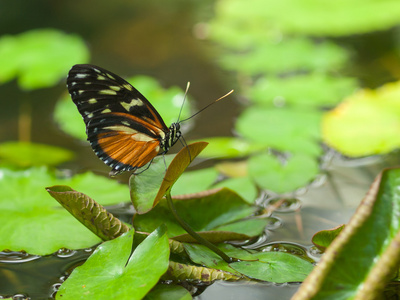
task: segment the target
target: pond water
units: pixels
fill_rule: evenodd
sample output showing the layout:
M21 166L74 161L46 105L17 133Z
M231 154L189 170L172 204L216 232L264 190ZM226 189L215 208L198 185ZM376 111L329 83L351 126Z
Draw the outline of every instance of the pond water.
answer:
M85 0L78 3L47 1L43 0L32 3L21 0L3 0L1 5L9 12L0 19L0 35L19 33L30 29L50 27L81 35L87 42L91 51L92 63L117 71L121 76L143 74L154 76L166 87L176 85L184 89L187 81L191 81L190 93L196 101L196 107L202 107L236 86L236 80L230 72L224 71L217 66L212 51L218 51L207 42L195 38L193 32L194 24L212 15L212 2L171 1L168 5L152 1L144 3L130 3L126 1L98 1L94 10L92 1ZM375 177L383 167L399 164L396 155L351 160L332 153L327 155L323 174L310 186L287 196L300 200L301 209L274 212L273 216L279 220L280 226L266 230L266 237L262 244L259 240L253 247L264 247L276 243L293 243L304 249L312 259L319 259L311 247L311 237L318 231L347 223ZM51 296L66 274L90 255L92 249L68 252L60 252L47 257L26 256L18 253L4 253L0 255L0 295L15 295L15 299L24 299L23 291L33 299L44 299ZM109 170L89 149L59 131L51 118L56 100L66 91L65 83L61 82L57 87L28 93L32 103L31 112L32 119L31 138L35 142L61 146L77 152L77 160L62 166L74 170L77 166L105 173ZM228 282L216 282L207 288L195 299L289 299L297 290L298 284L273 285L268 283ZM231 136L235 118L241 109L237 101L225 100L202 113L192 121L196 124L191 132L185 134L186 141L210 136ZM1 103L0 118L0 140L5 141L18 139L18 118L23 97L15 82L0 86ZM378 85L383 77L373 79L371 75L363 75L363 80L372 86ZM355 37L356 44L369 45L370 36ZM118 215L124 214L124 208L114 208ZM369 55L359 56L361 63ZM353 42L347 39L343 43Z

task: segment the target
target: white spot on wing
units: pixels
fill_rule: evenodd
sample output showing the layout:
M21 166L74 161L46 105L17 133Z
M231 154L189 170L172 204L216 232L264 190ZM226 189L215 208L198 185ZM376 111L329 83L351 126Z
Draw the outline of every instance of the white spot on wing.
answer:
M90 104L94 104L97 103L97 100L94 98L92 98L88 100L89 105Z
M111 110L107 108L108 109L104 109L103 111L100 112L103 113L110 113L111 111Z
M142 106L144 103L139 99L132 99L131 102L127 103L123 101L119 103L121 103L121 104L124 108L126 110L129 112L132 107L137 106Z
M74 76L77 78L82 79L88 77L88 74L80 73L79 73Z
M116 91L108 89L109 90L101 90L100 89L99 94L106 95L115 95L117 94Z

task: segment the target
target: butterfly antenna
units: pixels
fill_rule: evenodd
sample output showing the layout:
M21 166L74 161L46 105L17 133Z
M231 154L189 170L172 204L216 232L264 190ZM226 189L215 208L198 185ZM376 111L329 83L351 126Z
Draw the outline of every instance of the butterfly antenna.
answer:
M190 86L190 82L187 82L187 84L185 92L184 97L180 110L177 121L178 124L179 122L179 121L184 105L184 104L186 100L187 94Z
M230 91L221 97L210 103L194 114L188 118L184 120L180 121L180 123L188 120L192 118L200 113L206 109L210 106L221 100L225 98L234 92L234 90L232 90Z

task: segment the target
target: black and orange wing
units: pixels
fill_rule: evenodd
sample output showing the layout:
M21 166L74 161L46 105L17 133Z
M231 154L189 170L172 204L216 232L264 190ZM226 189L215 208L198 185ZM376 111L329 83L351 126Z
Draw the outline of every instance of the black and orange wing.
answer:
M126 171L133 171L145 165L161 152L160 145L169 130L159 114L147 99L129 83L117 75L97 66L86 64L80 64L72 67L68 75L67 86L70 94L85 122L88 139L96 155L112 168L110 175L114 175Z

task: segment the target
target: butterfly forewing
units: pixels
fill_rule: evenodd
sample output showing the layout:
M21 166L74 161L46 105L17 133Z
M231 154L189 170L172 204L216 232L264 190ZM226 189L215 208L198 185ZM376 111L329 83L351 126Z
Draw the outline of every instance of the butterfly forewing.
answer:
M129 83L117 75L99 67L85 64L86 65L76 65L70 70L67 82L68 89L72 98L83 118L86 125L87 135L93 149L98 157L102 159L105 163L113 168L110 174L114 175L124 171L136 170L150 162L155 156L168 150L165 146L166 140L170 136L169 131L161 117L147 99Z

